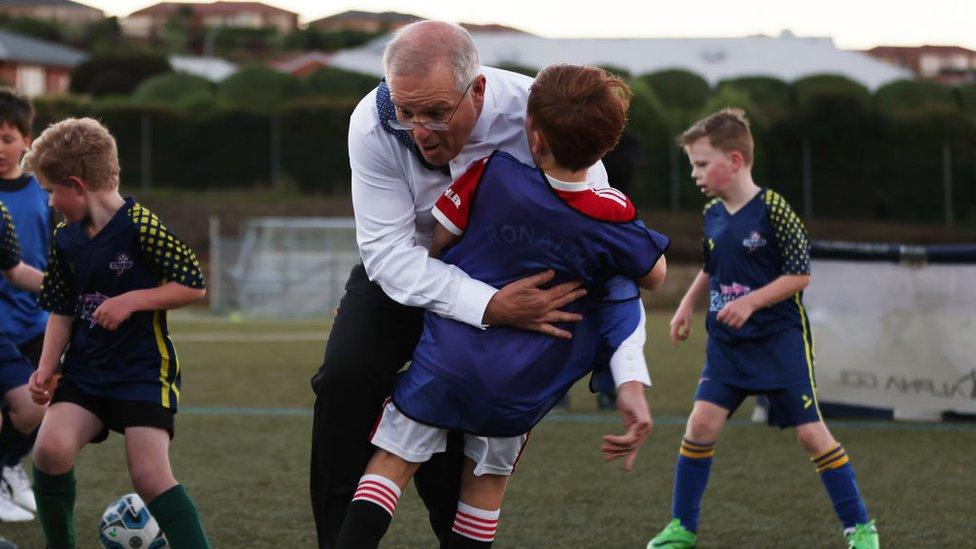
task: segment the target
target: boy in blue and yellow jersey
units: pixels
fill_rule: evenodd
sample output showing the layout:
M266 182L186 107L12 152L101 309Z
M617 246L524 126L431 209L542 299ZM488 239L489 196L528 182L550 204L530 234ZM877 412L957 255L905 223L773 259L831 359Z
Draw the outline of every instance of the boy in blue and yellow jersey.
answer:
M22 355L14 342L4 331L0 329L0 403L4 408L1 428L12 430L22 435L34 432L44 413L44 407L32 402L27 385L34 368ZM22 261L17 236L12 218L4 203L0 200L0 273L13 287L36 293L40 288L43 277L42 273ZM7 493L0 502L0 516L3 522L28 521L33 519L33 514L27 509L17 505Z
M632 335L643 338L643 315L634 280L651 290L664 280L667 238L644 227L629 199L615 189L593 189L587 178L587 169L615 145L625 123L630 91L622 81L596 68L556 64L541 71L532 85L528 101L526 131L535 166L525 164L501 150L476 163L446 191L433 208L438 222L430 252L445 262L497 288L544 268L554 270L554 284L577 279L589 292L586 297L560 307L583 316L582 322L568 326L572 340L499 325L480 329L429 312L424 318L424 330L409 369L398 379L391 402L386 404L371 439L378 448L360 481L338 537L337 548L375 548L391 521L402 489L424 461L445 450L449 429L464 431L464 462L458 506L448 545L453 548L489 547L493 542L506 485L526 442L528 432L577 380L593 369L600 348L615 356L621 350L636 350L643 366L642 346L630 348L625 339ZM633 456L629 448L614 448L605 437L607 458Z
M690 334L693 306L707 291L710 296L706 323L708 334L706 361L679 453L675 476L671 523L647 547L688 548L695 546L700 504L709 476L715 445L726 421L748 395L759 394L768 397L770 420L782 428L795 427L798 439L810 455L842 523L850 549L873 549L879 546L877 533L860 496L852 465L843 447L834 439L819 414L813 370L813 344L801 294L810 281L809 246L805 227L784 199L776 192L758 187L751 177L753 142L747 119L741 110L726 109L701 120L680 136L691 163L693 179L704 194L713 198L704 209L703 265L671 320L670 337L676 345Z
M49 548L75 547L73 511L75 495L74 460L86 443L103 441L111 430L124 434L127 460L133 484L174 549L210 547L194 504L173 476L168 456L180 386L180 367L167 330L166 311L201 299L205 293L202 274L192 251L162 225L154 213L118 192L120 169L115 141L108 130L92 119L68 119L48 127L35 142L24 160L50 195L51 205L66 218L56 229L40 296L40 305L51 313L46 330L41 359L28 387L37 403L52 403L40 428L33 454L38 512Z
M30 144L34 109L29 99L8 88L0 88L0 200L5 203L16 228L21 257L24 263L42 271L46 268L51 230L51 214L47 195L33 176L21 170L21 161ZM39 359L48 314L38 306L36 291L25 291L0 279L0 329L6 333L34 369ZM32 433L25 435L13 427L13 422L6 420L0 430L0 458L3 468L2 477L10 491L0 490L0 521L7 520L6 499L10 498L17 505L31 511L36 511L36 506L28 477L20 463L29 452L33 442ZM5 405L0 411L9 417L9 408Z

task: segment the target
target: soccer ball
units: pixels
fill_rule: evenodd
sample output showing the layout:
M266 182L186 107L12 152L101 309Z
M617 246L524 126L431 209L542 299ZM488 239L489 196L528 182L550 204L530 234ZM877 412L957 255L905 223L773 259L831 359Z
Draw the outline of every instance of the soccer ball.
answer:
M102 515L99 528L99 538L102 546L106 549L159 549L169 547L156 521L150 514L144 503L137 494L132 493L123 496L111 503Z

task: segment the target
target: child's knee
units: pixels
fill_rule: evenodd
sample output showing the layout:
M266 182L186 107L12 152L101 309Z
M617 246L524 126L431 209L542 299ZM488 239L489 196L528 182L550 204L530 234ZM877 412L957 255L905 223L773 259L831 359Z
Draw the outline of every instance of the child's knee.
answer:
M11 408L9 415L10 420L14 428L23 434L28 435L34 431L39 425L43 417L44 412L44 408L36 405L31 405L25 407Z
M177 484L176 480L169 471L161 471L148 468L130 467L130 475L134 489L145 502L149 502L156 498L156 497Z
M688 422L686 429L686 437L694 442L703 443L712 443L717 440L724 424L724 420L719 418L712 417L706 414L695 414L693 413Z
M65 474L73 468L77 450L67 441L48 438L37 439L33 449L32 459L36 468L49 475L56 475Z
M407 461L392 453L379 447L374 453L366 469L366 473L380 475L389 479L396 483L401 489L405 486L416 472L420 464Z
M837 442L822 422L799 425L796 429L797 440L805 449L809 454L819 454L830 450L837 445Z

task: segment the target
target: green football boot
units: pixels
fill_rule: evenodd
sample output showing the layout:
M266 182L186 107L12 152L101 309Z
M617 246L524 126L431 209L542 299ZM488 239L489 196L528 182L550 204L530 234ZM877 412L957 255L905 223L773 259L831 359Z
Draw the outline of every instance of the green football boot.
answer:
M693 549L696 545L696 534L683 527L679 519L673 519L661 532L648 543L647 549L655 549L659 548L674 549Z
M879 537L873 520L865 524L857 524L852 532L845 535L848 545L848 549L879 549Z

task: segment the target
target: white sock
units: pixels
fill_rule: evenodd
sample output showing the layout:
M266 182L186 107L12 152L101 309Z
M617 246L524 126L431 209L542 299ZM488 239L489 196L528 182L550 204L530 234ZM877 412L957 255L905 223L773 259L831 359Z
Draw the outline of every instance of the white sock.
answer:
M459 535L483 542L490 542L494 540L501 509L490 511L476 508L459 501L455 520L452 531Z
M371 474L366 474L361 479L352 500L353 501L361 500L376 504L385 510L392 516L394 513L401 493L400 489L394 481L381 475Z

